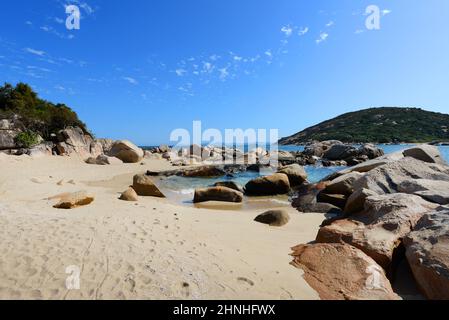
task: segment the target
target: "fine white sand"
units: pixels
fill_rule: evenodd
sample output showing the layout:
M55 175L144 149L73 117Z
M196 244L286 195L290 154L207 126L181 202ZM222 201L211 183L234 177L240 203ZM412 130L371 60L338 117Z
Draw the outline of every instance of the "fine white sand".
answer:
M317 295L302 278L302 271L290 266L290 248L295 245L312 241L324 216L318 214L301 215L291 208L291 222L282 228L269 227L253 221L261 209L247 210L203 209L177 205L166 199L142 198L137 203L120 201L118 192L123 191L132 183L132 175L150 170L169 169L169 163L161 160L145 160L145 165L98 166L85 164L77 158L49 157L34 159L27 156L16 157L0 154L0 299L319 299ZM54 200L45 200L54 195L83 190L95 196L95 201L87 206L71 210L53 209ZM66 290L66 268L70 266L78 266L81 272L79 290Z

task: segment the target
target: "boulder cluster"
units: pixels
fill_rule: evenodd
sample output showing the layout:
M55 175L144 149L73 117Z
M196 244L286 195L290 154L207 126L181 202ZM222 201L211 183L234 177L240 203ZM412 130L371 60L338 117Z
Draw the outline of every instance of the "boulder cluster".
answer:
M442 158L437 148L429 145L424 145L372 160L335 174L316 185L309 186L299 192L292 203L300 212L315 212L319 209L328 214L328 218L322 225L313 244L293 248L294 265L305 270L306 274L305 278L320 294L322 298L341 299L394 299L398 298L391 289L390 280L393 284L398 271L397 267L405 258L412 271L417 286L425 297L432 299L449 299L449 167Z
M188 166L200 164L220 164L224 163L245 164L267 164L271 163L275 160L282 165L286 165L297 164L303 166L321 164L324 166L352 166L384 155L383 150L372 144L366 144L357 147L351 144L345 144L339 141L334 140L330 141L316 142L306 145L304 151L300 152L292 152L280 150L272 151L266 150L260 147L250 150L246 153L236 148L192 145L186 148L172 149L165 145L146 151L146 157L157 159L166 159L170 161L173 166Z

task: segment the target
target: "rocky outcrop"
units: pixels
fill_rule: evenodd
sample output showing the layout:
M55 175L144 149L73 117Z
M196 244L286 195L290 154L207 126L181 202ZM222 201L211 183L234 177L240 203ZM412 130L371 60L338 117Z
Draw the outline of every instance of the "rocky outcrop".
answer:
M358 190L364 188L375 192L378 194L395 193L399 191L398 186L405 181L415 179L424 179L442 181L449 181L449 167L436 164L427 163L408 157L403 159L385 164L370 171L354 183L354 189Z
M417 195L431 202L443 205L449 204L449 181L444 181L424 179L415 179L411 180L407 180L402 182L398 185L398 192Z
M243 193L230 188L224 187L213 187L209 188L197 189L195 191L193 202L196 203L212 201L229 202L239 203L243 201Z
M166 198L153 182L149 176L143 174L139 174L134 176L133 181L133 185L132 187L139 196L148 196L153 197Z
M265 224L272 226L280 227L285 225L290 221L290 217L288 213L284 210L271 210L258 215L255 219L255 221L260 223Z
M68 193L53 197L53 199L59 199L58 203L54 205L54 208L61 209L73 209L81 206L85 206L90 204L94 201L94 197L86 192L84 191L81 191L73 193Z
M292 248L293 252L292 255L294 259L292 265L304 271L304 278L308 283L319 295L321 299L326 300L399 300L400 298L394 293L390 283L387 278L383 269L371 258L359 250L351 246L344 244L314 244L312 245L302 245Z
M124 201L128 201L133 202L138 201L138 196L135 190L131 187L130 186L127 190L122 193L119 199Z
M57 133L57 139L56 148L59 155L74 156L78 156L84 159L88 159L91 155L91 144L94 142L92 137L84 132L81 128L77 127L69 127Z
M15 142L15 138L19 132L18 132L14 130L0 130L0 150L16 149L17 147Z
M126 140L120 140L122 141L117 141L113 144L111 149L108 154L110 156L115 157L121 160L125 163L136 163L142 160L144 155L144 151L131 142Z
M257 178L248 182L245 187L245 194L251 196L263 196L270 195L287 194L290 189L290 184L288 176L286 174L278 173L273 175L264 177Z
M421 145L416 147L405 150L403 153L405 157L411 157L416 159L422 161L430 163L434 163L444 165L448 164L445 161L442 157L438 148L434 146L428 145Z
M357 148L353 147L352 145L340 144L334 144L324 153L323 158L330 160L344 160L352 157L356 157L358 155Z
M368 197L365 202L365 207L363 211L346 219L334 221L331 225L320 228L316 241L320 243L346 243L358 248L374 259L378 263L387 270L390 267L395 249L401 244L401 240L409 233L411 232L418 221L426 212L435 208L435 206L414 195L402 194L392 194Z
M334 145L340 145L344 144L340 141L334 140L330 140L328 141L316 142L306 145L304 150L304 154L311 156L319 157L320 158L324 156L325 152L326 152Z
M307 174L303 167L297 164L291 164L293 165L288 165L283 167L278 170L278 173L285 174L288 176L289 182L291 187L297 186L302 184L307 181Z
M418 223L413 232L406 236L404 240L404 244L406 248L406 256L417 283L419 287L428 299L437 300L449 300L449 208L442 207L435 211L424 215Z

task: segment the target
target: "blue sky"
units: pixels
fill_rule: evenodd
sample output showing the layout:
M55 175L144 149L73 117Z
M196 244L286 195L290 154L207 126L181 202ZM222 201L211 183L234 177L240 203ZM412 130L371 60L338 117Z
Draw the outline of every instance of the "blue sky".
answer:
M289 135L316 123L346 112L374 106L415 106L434 111L449 113L449 28L449 0L376 0L366 1L344 0L163 0L102 1L98 0L23 0L3 1L0 13L0 81L15 83L21 81L30 83L42 97L54 102L64 102L73 108L98 137L128 138L141 145L167 143L172 130L178 128L191 129L193 120L201 120L204 128L279 128L281 136ZM69 31L65 26L65 4L77 4L81 9L81 29ZM365 26L365 8L373 3L382 10L381 30L368 30Z

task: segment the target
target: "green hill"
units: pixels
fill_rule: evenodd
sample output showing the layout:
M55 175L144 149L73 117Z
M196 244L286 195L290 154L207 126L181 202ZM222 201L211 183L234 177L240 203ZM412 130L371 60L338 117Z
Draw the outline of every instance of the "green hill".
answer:
M382 143L402 142L409 143L441 141L449 141L449 115L433 112L426 111L418 108L407 108L383 107L381 108L372 108L344 114L340 116L311 127L289 137L283 138L278 142L282 145L303 144L312 141L339 140L348 143L361 143L365 142Z

